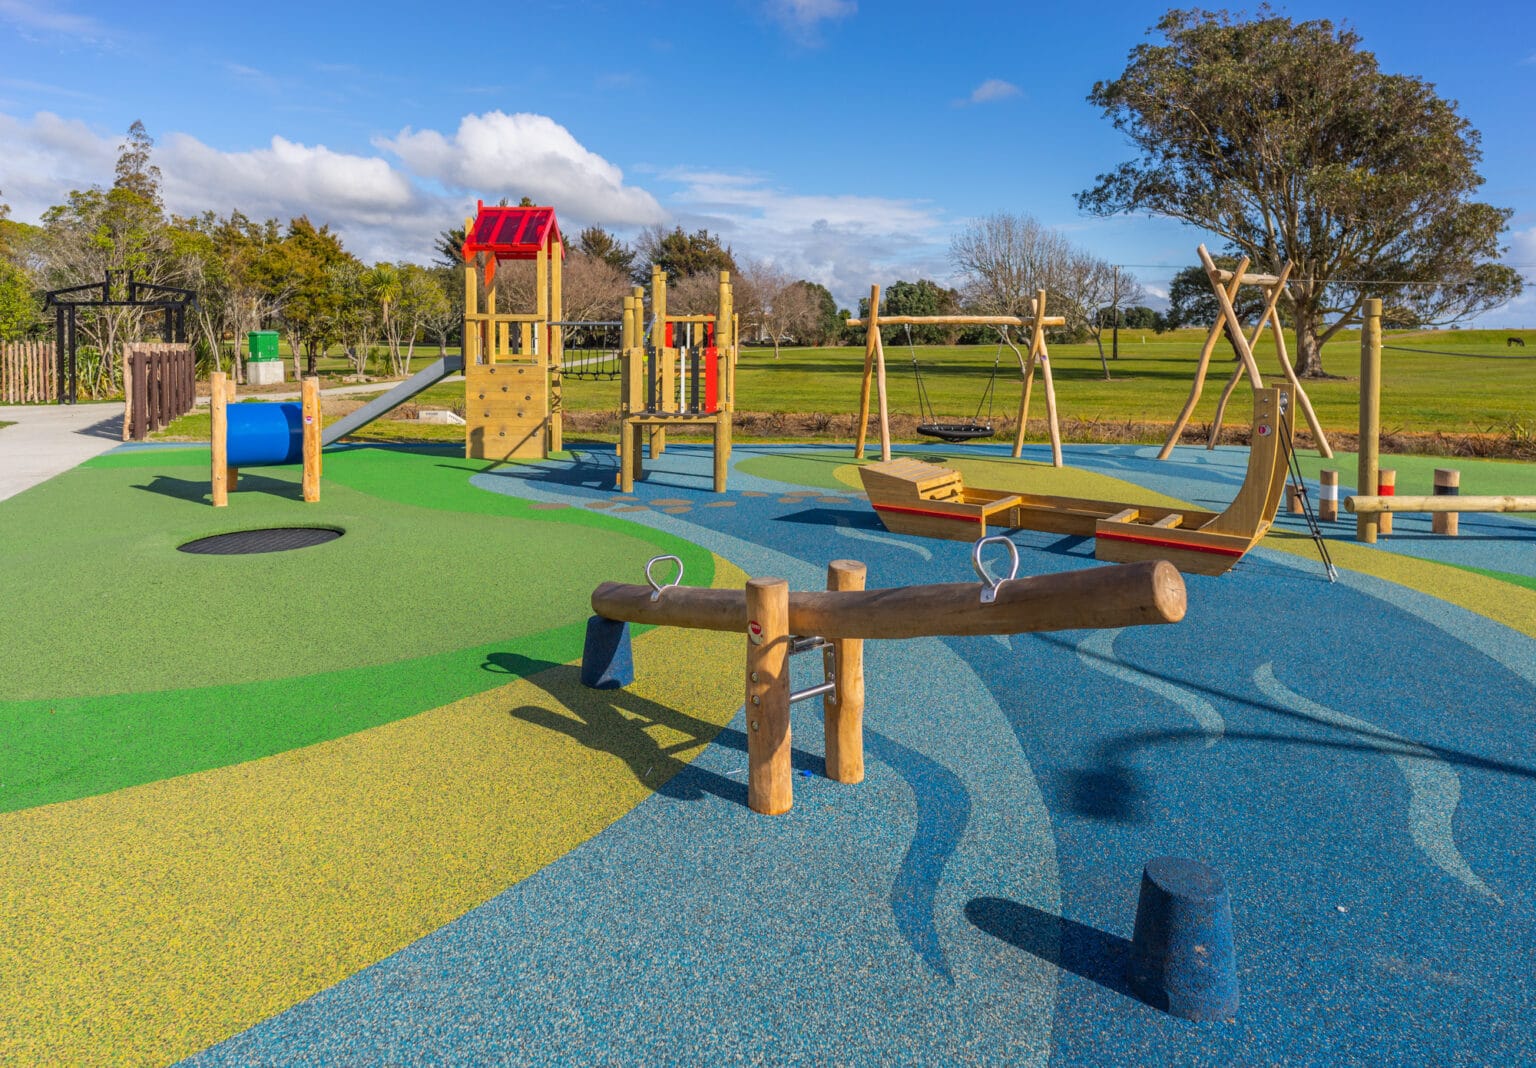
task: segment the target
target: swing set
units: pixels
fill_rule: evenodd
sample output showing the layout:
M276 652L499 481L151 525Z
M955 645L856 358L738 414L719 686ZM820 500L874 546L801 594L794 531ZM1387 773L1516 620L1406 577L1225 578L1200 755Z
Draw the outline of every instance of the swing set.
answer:
M1063 466L1055 392L1044 332L1046 327L1066 325L1064 316L1045 316L1045 290L1037 291L1028 317L998 315L884 316L879 315L880 286L872 286L867 319L849 319L849 327L866 327L866 348L856 432L855 457L863 458L870 410L872 380L877 391L881 461L891 460L891 450L886 365L880 327L904 326L918 397L919 434L955 444L991 437L995 434L994 413L996 383L1005 346L1018 358L1021 384L1021 397L1012 453L1016 459L1021 456L1036 366L1040 369L1046 401L1048 430L1054 466ZM998 330L999 342L990 374L971 418L942 418L935 410L918 362L911 327L928 325L991 326ZM1009 327L1030 331L1028 353L1021 352L1011 339Z

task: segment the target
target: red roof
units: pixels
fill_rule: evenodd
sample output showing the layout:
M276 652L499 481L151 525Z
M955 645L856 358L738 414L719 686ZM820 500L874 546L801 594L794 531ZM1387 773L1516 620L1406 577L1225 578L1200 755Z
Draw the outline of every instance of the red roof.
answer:
M534 259L540 249L548 249L552 241L562 240L553 207L487 207L477 201L477 215L467 235L463 247L463 257L469 261L478 252L490 252L495 261Z

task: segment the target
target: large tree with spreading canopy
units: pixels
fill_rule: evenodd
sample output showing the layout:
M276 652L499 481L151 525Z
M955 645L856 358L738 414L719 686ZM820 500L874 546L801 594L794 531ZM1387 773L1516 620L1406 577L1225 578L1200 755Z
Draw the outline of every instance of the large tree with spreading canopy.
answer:
M1481 184L1479 134L1435 88L1417 77L1384 73L1354 31L1322 20L1295 23L1264 8L1251 21L1202 10L1170 10L1150 33L1162 39L1135 46L1119 79L1097 83L1089 96L1139 152L1078 195L1079 207L1098 215L1138 212L1182 220L1217 235L1262 272L1276 272L1287 259L1296 264L1283 310L1294 320L1299 373L1322 375L1321 346L1357 316L1366 297L1383 297L1394 321L1431 325L1456 321L1499 306L1521 292L1517 272L1494 262L1510 211L1470 199Z

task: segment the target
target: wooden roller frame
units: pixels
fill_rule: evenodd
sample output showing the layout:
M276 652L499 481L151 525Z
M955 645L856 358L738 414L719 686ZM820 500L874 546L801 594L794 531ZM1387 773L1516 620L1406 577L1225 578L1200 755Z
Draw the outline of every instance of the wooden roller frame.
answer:
M863 775L862 723L864 700L861 641L946 635L967 636L1174 623L1186 614L1186 592L1181 574L1164 560L1005 580L992 588L996 599L985 604L981 596L989 587L979 583L956 583L864 590L864 565L856 561L834 561L828 568L828 592L791 592L782 578L752 578L744 590L663 587L605 582L592 591L591 604L596 615L615 621L747 634L745 679L748 728L748 800L753 811L776 816L792 806L790 750L788 653L792 635L818 635L831 641L824 653L826 679L834 685L824 697L828 776L843 782L859 782Z
M222 372L213 372L210 377L211 434L210 438L211 470L210 478L213 507L228 506L228 493L238 487L238 469L228 464L228 406L235 401L235 383ZM301 388L302 450L303 470L301 484L304 502L311 503L319 502L322 464L322 421L320 399L320 378L311 376L303 378Z

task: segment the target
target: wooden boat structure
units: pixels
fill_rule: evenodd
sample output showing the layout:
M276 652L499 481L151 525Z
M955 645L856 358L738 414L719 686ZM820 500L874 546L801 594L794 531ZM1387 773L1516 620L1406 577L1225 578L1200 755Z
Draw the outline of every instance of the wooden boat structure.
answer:
M1094 537L1096 559L1119 562L1167 559L1183 572L1213 575L1225 573L1269 531L1277 513L1288 475L1288 448L1292 426L1284 389L1255 390L1255 407L1246 477L1230 505L1220 513L1184 508L969 488L958 471L906 457L859 467L865 490L878 517L891 532L970 541L997 529L1023 529Z

